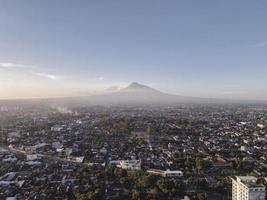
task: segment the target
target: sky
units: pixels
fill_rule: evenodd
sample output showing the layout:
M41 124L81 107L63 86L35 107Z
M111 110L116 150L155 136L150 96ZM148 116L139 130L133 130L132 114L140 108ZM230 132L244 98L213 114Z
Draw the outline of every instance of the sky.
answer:
M125 86L133 81L142 83L168 93L190 96L239 99L252 99L267 100L267 0L261 0L169 0L165 1L159 0L112 0L56 0L52 1L34 0L0 0L0 99L19 98L32 98L66 96L75 96L91 94L113 86Z

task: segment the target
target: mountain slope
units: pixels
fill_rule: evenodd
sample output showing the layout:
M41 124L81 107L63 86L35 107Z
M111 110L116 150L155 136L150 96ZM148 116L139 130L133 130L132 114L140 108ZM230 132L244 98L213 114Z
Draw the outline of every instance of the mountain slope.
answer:
M137 91L152 92L156 92L158 91L148 86L140 84L136 82L131 83L128 87L127 87L121 90L123 91L127 91L131 92L130 91L132 92Z
M120 91L111 92L100 95L88 97L88 101L92 103L103 104L122 104L126 105L139 104L165 104L182 103L186 103L200 101L200 98L188 97L181 96L168 94L161 92L155 89L148 86L133 82L128 87L118 90Z
M66 97L64 98L47 99L43 102L51 103L55 105L65 105L70 106L85 105L83 106L92 105L124 105L128 106L137 105L167 105L190 104L252 104L266 104L266 101L241 100L227 99L204 98L185 96L174 95L170 94L164 93L148 86L134 82L127 87L123 88L115 86L107 89L101 94L97 94L89 96Z

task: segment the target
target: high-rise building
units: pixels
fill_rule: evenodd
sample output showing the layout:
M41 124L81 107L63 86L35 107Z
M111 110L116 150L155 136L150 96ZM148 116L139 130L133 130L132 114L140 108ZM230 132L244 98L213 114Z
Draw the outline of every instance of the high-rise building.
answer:
M265 200L265 186L261 184L257 184L257 178L253 176L236 176L232 178L232 200Z

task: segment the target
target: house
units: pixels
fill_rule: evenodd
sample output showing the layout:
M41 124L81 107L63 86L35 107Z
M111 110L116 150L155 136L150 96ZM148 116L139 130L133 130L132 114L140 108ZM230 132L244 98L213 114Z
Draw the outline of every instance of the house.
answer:
M120 163L119 167L123 168L121 169L134 170L141 170L141 160L121 160Z
M183 172L179 170L177 170L173 171L168 169L169 170L163 171L165 170L154 169L150 169L145 172L149 173L162 176L163 177L183 177Z

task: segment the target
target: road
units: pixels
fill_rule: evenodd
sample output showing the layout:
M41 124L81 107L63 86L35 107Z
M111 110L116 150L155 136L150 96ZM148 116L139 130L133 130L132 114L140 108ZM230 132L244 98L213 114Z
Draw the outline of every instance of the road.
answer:
M109 159L110 145L108 144L106 148L107 150L107 152L105 156L105 184L104 188L105 194L105 199L107 200L109 199L108 192L108 185L109 185L107 172L109 164Z

